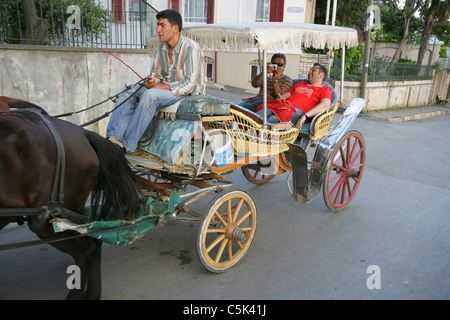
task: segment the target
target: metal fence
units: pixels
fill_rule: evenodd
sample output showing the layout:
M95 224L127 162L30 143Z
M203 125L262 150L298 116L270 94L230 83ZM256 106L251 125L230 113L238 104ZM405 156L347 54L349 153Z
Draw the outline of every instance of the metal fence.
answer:
M156 16L157 10L142 0L2 0L0 7L0 43L19 44L32 44L66 46L88 47L91 43L107 48L147 48L147 38L156 34Z
M314 63L319 63L323 65L329 70L333 61L332 60L327 54L301 54L300 58L299 67L299 78L307 78L309 70L313 67Z
M400 81L433 79L434 73L434 67L430 66L402 63L393 63L390 61L382 61L374 59L369 63L368 74L368 81L376 82L387 81ZM360 61L352 61L347 59L345 65L345 72L344 79L350 81L361 81L363 71L363 67ZM330 77L335 80L339 80L341 72L341 62L339 58L335 58L330 73Z
M446 69L450 69L450 58L439 58L439 68L443 70Z

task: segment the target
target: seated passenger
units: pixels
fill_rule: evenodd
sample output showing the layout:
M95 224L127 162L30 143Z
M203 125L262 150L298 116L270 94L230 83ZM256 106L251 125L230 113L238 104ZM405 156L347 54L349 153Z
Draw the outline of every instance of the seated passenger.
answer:
M284 74L286 66L286 55L279 53L272 55L271 62L267 68L267 100L273 100L287 92L292 86L292 79L288 76ZM241 101L237 104L253 112L255 112L257 108L263 101L263 73L261 73L253 79L251 84L255 88L260 87L260 91L255 97ZM273 68L270 64L276 65L276 68Z
M323 84L327 74L327 69L322 65L315 63L308 73L308 82L304 81L300 81L282 96L275 100L268 101L267 106L267 123L290 122L300 131L305 122L311 119L317 114L330 108L332 92L330 88ZM263 105L259 105L257 109L257 114L263 117Z

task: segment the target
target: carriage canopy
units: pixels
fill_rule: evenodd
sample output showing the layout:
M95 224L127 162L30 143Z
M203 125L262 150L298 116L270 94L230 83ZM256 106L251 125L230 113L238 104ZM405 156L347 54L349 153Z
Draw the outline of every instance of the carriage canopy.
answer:
M247 51L255 49L262 50L279 50L285 48L313 47L319 49L327 48L330 49L338 49L344 47L353 47L358 45L358 37L355 29L325 25L297 23L264 22L258 23L238 23L212 24L191 26L183 28L182 33L198 43L205 49L228 51ZM159 37L154 37L149 39L149 48L152 53L159 42Z

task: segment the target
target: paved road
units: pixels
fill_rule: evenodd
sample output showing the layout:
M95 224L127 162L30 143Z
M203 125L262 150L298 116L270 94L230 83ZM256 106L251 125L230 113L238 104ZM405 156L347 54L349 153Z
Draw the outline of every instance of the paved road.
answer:
M397 123L385 121L385 116L362 114L352 126L363 134L367 149L367 162L361 185L352 202L341 212L333 213L328 210L320 194L311 203L304 205L296 203L288 193L284 174L261 186L255 186L246 181L239 169L228 176L235 186L251 192L258 206L258 231L248 256L236 267L223 274L212 274L204 269L197 257L195 242L198 224L173 221L135 244L123 247L103 245L103 299L187 299L238 300L243 299L272 300L323 299L450 299L450 165L449 131L450 114ZM66 269L72 262L70 258L49 246L45 245L0 252L0 299L63 299L66 294ZM26 226L8 228L0 233L0 243L6 243L36 239ZM212 94L236 101L249 93L234 93L211 90ZM192 210L200 211L210 199L194 203ZM368 289L368 283L379 284L380 288Z

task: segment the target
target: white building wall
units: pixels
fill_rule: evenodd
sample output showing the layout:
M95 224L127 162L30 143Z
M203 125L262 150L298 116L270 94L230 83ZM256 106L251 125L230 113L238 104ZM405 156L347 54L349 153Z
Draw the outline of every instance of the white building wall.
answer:
M256 6L256 0L229 0L227 1L217 1L216 6L216 19L215 23L225 23L244 22L248 22L252 21L252 16L254 21Z
M157 10L160 11L164 10L168 8L168 0L146 0L146 2Z

